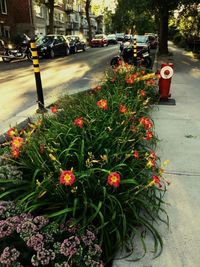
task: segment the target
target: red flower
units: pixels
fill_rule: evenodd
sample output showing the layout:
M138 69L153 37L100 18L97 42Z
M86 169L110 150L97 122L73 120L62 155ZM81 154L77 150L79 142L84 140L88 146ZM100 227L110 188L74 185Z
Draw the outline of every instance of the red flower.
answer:
M126 113L127 111L127 109L125 105L121 104L120 103L119 110L121 113Z
M151 131L147 131L146 134L145 140L149 140L148 141L152 139L153 137L153 133Z
M116 80L116 76L114 76L111 81L113 84Z
M67 170L64 171L63 170L60 176L60 184L67 185L65 186L70 186L74 183L76 179L73 173L71 172L73 171Z
M120 175L116 172L111 172L108 177L108 181L107 179L108 184L115 187L119 187L120 179Z
M13 148L12 151L12 157L16 159L19 157L19 149L15 148Z
M52 113L57 113L58 111L58 109L56 105L55 106L51 106L51 108L50 108Z
M147 86L150 86L155 85L155 81L152 79L146 81Z
M146 96L146 94L145 90L140 90L139 92L141 96L144 96L142 97Z
M156 185L157 184L160 186L158 187L162 187L162 186L160 182L160 178L158 176L154 175L153 174L152 178Z
M74 121L74 125L79 126L77 127L83 128L84 121L82 117L78 117L80 118L76 118Z
M134 157L138 159L139 157L139 151L135 150L133 154Z
M103 99L100 100L96 103L98 107L99 106L101 109L105 110L108 110L107 100Z
M152 128L153 124L150 120L150 119L146 117L143 117L139 119L140 124L142 124L146 130L150 130L148 129Z
M152 150L150 150L150 156L149 157L155 160L157 157L154 151Z
M155 161L153 159L149 158L148 160L147 167L152 168L156 167L155 166Z
M12 144L12 148L15 149L13 148L17 149L21 148L23 144L24 139L20 137L13 137Z
M134 78L130 77L131 76L126 75L125 80L127 84L133 84L134 82Z
M13 138L17 132L17 129L13 128L10 128L7 132L8 137Z

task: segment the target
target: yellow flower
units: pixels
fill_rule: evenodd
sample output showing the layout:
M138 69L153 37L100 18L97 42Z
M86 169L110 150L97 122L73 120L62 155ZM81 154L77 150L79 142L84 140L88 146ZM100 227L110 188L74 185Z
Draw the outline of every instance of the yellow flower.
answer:
M162 165L165 166L167 166L170 162L170 160L165 160Z
M54 156L52 156L54 155L50 153L49 156L52 161L57 161L56 157Z
M108 158L107 155L103 154L105 155L100 155L101 159L104 161L108 162Z

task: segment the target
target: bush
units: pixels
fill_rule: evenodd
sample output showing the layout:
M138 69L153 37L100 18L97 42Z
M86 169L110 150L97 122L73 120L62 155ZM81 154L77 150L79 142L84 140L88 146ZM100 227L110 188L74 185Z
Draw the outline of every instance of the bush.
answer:
M38 215L45 215L61 223L65 223L71 217L84 228L91 224L96 227L103 251L103 256L106 263L112 259L119 248L130 239L131 234L138 232L138 226L143 226L150 230L155 240L155 253L159 253L157 246L159 241L162 250L162 241L154 225L155 221L160 218L159 212L163 212L163 196L165 192L165 184L158 156L154 152L156 146L157 138L153 131L153 122L148 114L152 105L157 99L157 92L156 75L144 69L138 69L124 65L107 74L104 82L89 92L72 97L67 97L59 101L59 113L56 106L52 107L53 116L46 116L38 123L30 125L31 129L20 134L13 130L9 132L11 147L6 150L12 154L12 159L6 159L13 162L23 174L23 179L17 186L10 181L2 181L5 191L0 197L9 200L15 199L24 205L24 212L32 212Z

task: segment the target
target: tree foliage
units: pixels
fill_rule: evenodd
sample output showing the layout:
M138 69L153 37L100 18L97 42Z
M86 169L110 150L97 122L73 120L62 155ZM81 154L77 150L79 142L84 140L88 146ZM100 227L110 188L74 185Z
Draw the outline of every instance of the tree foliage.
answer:
M143 15L145 14L151 14L151 15L154 19L156 24L157 24L160 41L159 44L159 51L162 53L168 53L168 47L167 43L168 39L168 27L169 13L178 8L182 5L187 5L193 3L199 3L199 0L128 0L124 1L122 0L118 0L118 4L116 12L116 17L120 14L122 19L122 20L119 21L123 24L122 28L126 28L126 23L124 23L126 20L126 16L129 22L128 11L132 11L134 15L135 14L138 14L138 16L141 20ZM135 20L135 16L133 16L131 20ZM115 17L113 20L114 24L116 20L116 19ZM145 20L144 23L145 25Z

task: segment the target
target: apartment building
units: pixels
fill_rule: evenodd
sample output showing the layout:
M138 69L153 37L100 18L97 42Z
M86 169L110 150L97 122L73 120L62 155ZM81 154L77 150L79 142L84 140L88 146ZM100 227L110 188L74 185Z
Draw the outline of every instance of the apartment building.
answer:
M12 39L24 33L31 37L34 36L46 35L49 31L49 15L48 0L44 0L38 5L35 0L0 0L0 39ZM85 9L84 4L82 4L77 0L55 0L54 11L54 33L59 34L69 34L69 35L82 33L86 38L88 34L88 25L85 14ZM92 32L93 34L103 32L102 20L103 16L96 16L91 13L91 20Z
M10 33L11 27L12 27L14 23L12 17L9 17L8 14L10 12L11 8L11 1L1 0L0 1L0 38L4 38L6 39L10 38Z

